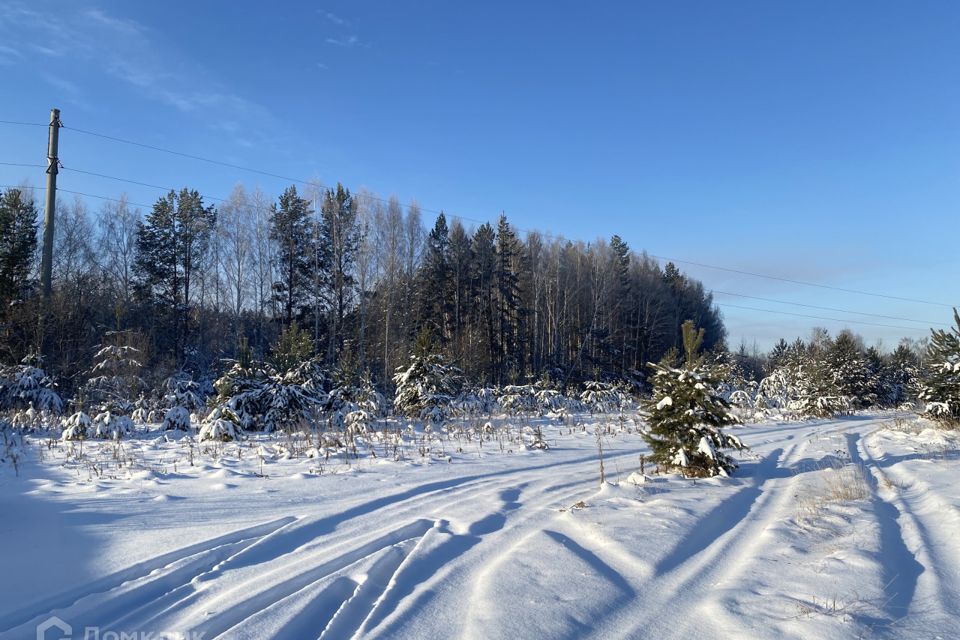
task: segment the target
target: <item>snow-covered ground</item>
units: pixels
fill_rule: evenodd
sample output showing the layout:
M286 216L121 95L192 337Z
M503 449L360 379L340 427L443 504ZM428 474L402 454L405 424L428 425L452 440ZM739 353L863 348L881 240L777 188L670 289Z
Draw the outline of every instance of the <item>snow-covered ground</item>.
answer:
M582 427L545 424L546 451L492 438L481 446L450 440L422 455L414 440L399 452L386 441L372 446L378 457L325 456L311 444L278 436L203 447L154 433L137 435L118 446L109 442L64 443L29 435L21 446L18 477L9 459L0 470L0 638L34 638L36 626L54 614L72 627L75 638L91 627L104 633L201 634L205 638L411 637L416 638L715 637L738 638L955 638L960 630L960 456L960 437L892 416L742 427L735 431L752 448L733 479L692 480L638 473L645 446L636 432L622 430L615 415L598 420L611 431L601 439L608 484L600 486L594 417L582 416Z

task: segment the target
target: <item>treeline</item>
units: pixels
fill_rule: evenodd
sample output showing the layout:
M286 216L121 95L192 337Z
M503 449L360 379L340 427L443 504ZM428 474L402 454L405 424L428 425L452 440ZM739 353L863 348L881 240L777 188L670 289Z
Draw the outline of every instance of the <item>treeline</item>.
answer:
M904 340L890 353L882 353L874 346L866 347L862 338L849 330L844 330L833 337L823 328L815 328L808 340L797 339L790 344L781 339L770 352L764 365L766 375L757 383L743 387L754 391L754 406L759 410L774 410L790 413L798 417L826 417L865 409L898 407L921 399L929 378L929 367L924 368L924 361L934 365L932 351L921 344Z
M345 363L366 372L382 390L391 390L396 369L408 364L416 337L429 333L433 348L478 385L516 384L548 377L560 385L601 379L643 382L647 364L681 344L681 324L688 319L705 329L705 349L725 349L725 329L709 292L669 263L664 269L615 235L610 241L575 242L531 232L522 237L502 214L496 223L469 228L440 214L426 230L419 207L338 186L333 189L308 188L303 194L291 185L275 202L261 191L237 186L227 200L213 207L195 189L166 193L145 213L131 206L123 196L92 214L81 199L58 205L53 266L53 296L45 304L38 294L38 211L29 189L8 189L0 200L0 360L12 365L32 353L43 353L45 371L54 375L68 397L92 375L94 355L106 344L136 349L149 385L180 372L198 380L214 380L225 368L224 360L247 354L269 361L284 330L295 325L309 337L311 355L330 371Z

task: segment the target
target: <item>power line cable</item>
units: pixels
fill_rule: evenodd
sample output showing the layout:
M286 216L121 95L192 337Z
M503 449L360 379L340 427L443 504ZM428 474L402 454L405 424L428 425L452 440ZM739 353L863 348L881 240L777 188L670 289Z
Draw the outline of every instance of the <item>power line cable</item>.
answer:
M156 189L168 192L178 190L172 188L138 181L100 173L65 166L61 169L73 172L112 180ZM205 199L221 202L226 202L227 198L215 197L217 196L203 195Z
M141 207L147 209L151 209L154 205L140 203L109 197L71 190L63 189L58 186L57 188L57 192L62 192L74 195L89 197L102 200L111 201L117 203L123 203L137 207Z
M874 323L863 321L834 318L803 314L790 312L744 306L725 303L718 303L719 307L732 308L792 316L806 318L838 322L843 323L851 323L879 327L891 328L912 331L918 331L923 330L919 327L911 327Z
M725 267L680 259L648 254L653 258L686 264L740 274L780 281L795 284L813 287L817 287L842 292L877 297L901 301L953 308L956 305L920 299L902 297L860 290L821 284L762 274Z
M951 326L946 323L923 320L919 320L905 317L887 315L849 310L840 308L821 306L795 302L774 299L713 289L712 293L717 294L789 305L821 310L859 315L867 316L891 320L907 321L930 325Z
M21 126L38 126L45 127L49 126L49 123L37 123L20 121L4 120L0 120L0 124L12 125Z
M21 167L32 168L46 168L47 165L42 164L30 163L3 162L0 162L0 165L7 166Z
M101 138L116 142L139 147L199 161L254 173L302 184L317 184L317 181L308 181L236 164L179 151L144 143L64 125L62 128L83 134Z
M57 190L58 193L64 193L119 203L123 203L137 207L141 207L149 210L154 205L151 205L94 194L72 190L62 188L58 185ZM0 189L22 189L23 185L6 185L0 184ZM41 186L37 187L33 186L28 186L25 188L35 191L45 191L47 187Z

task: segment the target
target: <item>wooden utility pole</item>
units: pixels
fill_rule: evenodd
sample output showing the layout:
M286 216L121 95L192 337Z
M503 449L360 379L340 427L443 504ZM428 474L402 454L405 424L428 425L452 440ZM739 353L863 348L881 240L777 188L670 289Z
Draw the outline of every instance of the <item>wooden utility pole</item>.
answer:
M43 298L48 299L51 293L51 281L54 233L54 224L56 201L56 181L59 167L58 150L58 143L59 129L61 125L59 109L51 109L48 139L48 159L46 187L44 227L41 267L41 279Z

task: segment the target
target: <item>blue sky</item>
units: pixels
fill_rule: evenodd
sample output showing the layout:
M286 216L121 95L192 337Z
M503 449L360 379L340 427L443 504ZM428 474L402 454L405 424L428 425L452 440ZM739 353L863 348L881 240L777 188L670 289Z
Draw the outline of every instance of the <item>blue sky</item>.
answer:
M50 106L61 107L65 124L291 175L347 184L472 218L492 219L502 210L515 225L587 240L619 233L635 250L846 288L959 304L960 165L960 2L904 2L439 2L238 3L234 2L10 2L0 8L0 67L4 88L0 119L46 122ZM225 196L238 180L278 194L285 182L114 144L65 130L60 141L63 165L161 185L194 187L211 196ZM843 293L688 266L710 289L929 321L949 322L948 308ZM836 331L846 324L724 308L732 344L806 335L815 323ZM828 312L717 295L718 302L913 327L912 331L848 324L870 342L926 335L927 325ZM45 129L0 125L0 162L43 162ZM64 171L60 187L150 203L158 191ZM0 184L43 183L42 171L0 166Z

